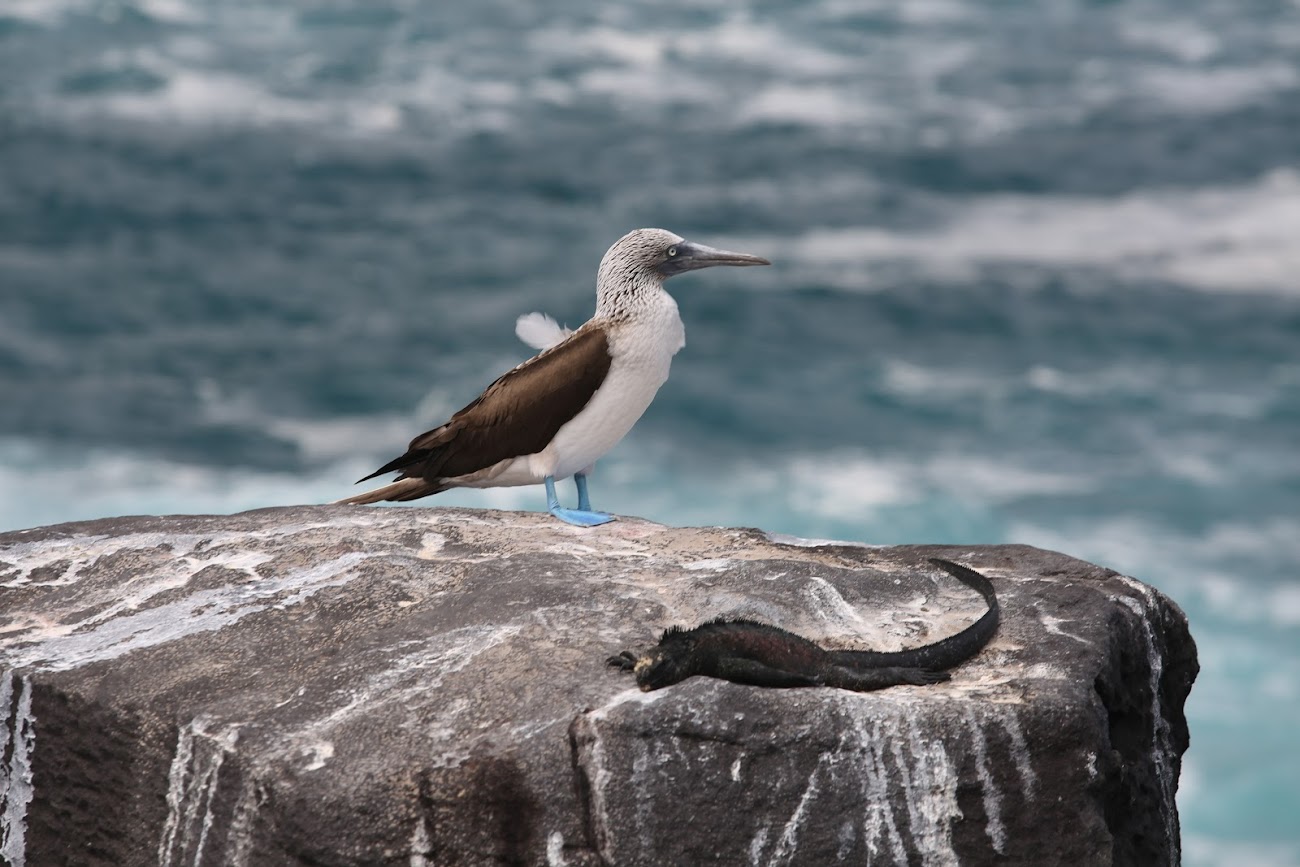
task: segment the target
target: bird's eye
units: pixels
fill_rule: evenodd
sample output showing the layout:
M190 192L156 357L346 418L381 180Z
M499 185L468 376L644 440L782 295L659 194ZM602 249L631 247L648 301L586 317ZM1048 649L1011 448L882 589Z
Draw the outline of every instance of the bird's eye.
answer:
M678 254L678 250L676 246L670 246L667 251L667 256L671 258L676 256Z

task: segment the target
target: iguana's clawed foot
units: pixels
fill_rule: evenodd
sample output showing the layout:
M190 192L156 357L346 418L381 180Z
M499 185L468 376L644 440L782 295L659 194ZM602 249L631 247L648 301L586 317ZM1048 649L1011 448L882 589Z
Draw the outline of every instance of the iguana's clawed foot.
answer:
M624 671L633 671L638 658L636 654L629 650L624 650L620 654L607 658L606 664L612 667L616 667Z

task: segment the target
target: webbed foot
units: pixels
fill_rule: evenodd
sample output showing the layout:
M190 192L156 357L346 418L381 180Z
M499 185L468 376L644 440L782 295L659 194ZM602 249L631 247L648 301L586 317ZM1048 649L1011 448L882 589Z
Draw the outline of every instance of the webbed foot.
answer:
M598 526L613 521L615 516L591 510L589 500L586 494L585 477L579 487L580 495L580 508L575 510L561 507L555 490L554 477L546 476L543 481L546 489L548 510L550 514L565 522L575 526L586 527Z
M605 513L557 507L548 509L551 514L562 521L575 526L588 527L603 525L615 520L614 516Z

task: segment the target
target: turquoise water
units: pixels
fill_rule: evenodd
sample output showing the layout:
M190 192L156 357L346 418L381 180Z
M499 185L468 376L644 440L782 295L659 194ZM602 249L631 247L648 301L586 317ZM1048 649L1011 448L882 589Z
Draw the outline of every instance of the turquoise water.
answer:
M1188 707L1193 738L1179 795L1188 865L1300 865L1300 691L1300 6L1293 2L809 2L576 4L146 0L0 0L0 501L0 528L129 513L221 511L333 499L527 353L512 335L515 316L539 309L573 325L590 315L598 257L623 231L648 224L774 259L774 267L686 275L670 284L687 326L687 345L653 407L592 480L596 505L669 523L757 525L778 532L879 542L1031 542L1106 564L1160 586L1189 612L1204 667ZM539 509L540 489L447 493L445 503Z

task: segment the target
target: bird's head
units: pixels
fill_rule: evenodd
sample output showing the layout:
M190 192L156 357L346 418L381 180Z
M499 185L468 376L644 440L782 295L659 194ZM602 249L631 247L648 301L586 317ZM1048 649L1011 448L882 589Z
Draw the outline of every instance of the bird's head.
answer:
M643 291L659 288L664 280L681 273L719 265L746 266L771 264L767 259L753 255L722 250L689 241L667 230L655 228L636 229L622 237L609 248L601 262L598 278L598 291L603 301L636 294Z

